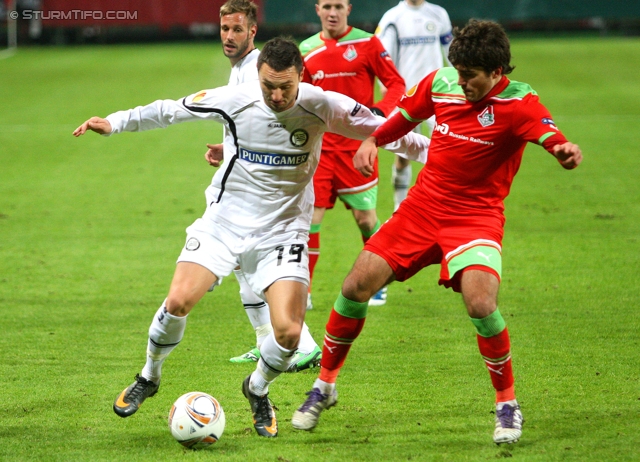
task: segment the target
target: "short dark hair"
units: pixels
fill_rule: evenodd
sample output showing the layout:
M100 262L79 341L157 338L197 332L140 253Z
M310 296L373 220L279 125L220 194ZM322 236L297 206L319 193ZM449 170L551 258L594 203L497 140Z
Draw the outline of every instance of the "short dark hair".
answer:
M220 17L232 14L239 13L245 14L247 21L250 27L257 24L257 5L249 0L229 0L223 4L220 9Z
M280 72L294 66L299 74L303 68L303 64L302 57L297 44L292 38L286 37L276 37L266 42L260 52L257 63L258 70L265 63L275 71Z
M450 46L448 57L453 66L462 66L466 68L477 67L483 68L485 72L490 73L498 68L502 68L502 74L509 74L515 67L510 64L511 59L510 44L506 33L500 24L492 21L485 20L472 19L460 30L457 26L453 31L454 38Z

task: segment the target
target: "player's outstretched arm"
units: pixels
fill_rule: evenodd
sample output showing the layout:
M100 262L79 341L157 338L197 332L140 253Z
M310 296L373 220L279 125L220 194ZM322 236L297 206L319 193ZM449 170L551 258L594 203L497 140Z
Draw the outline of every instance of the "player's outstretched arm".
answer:
M97 117L93 117L84 122L84 123L74 130L73 134L76 138L86 133L87 129L93 131L99 134L109 134L113 131L111 125L108 120L103 118Z
M220 166L223 160L223 144L217 144L216 145L210 144L206 144L208 150L205 154L205 159L211 166L216 167Z
M377 156L378 149L376 143L376 138L372 136L368 136L361 144L353 158L354 167L365 177L370 177L374 171L374 163Z
M573 169L577 167L582 161L583 157L579 146L570 142L566 142L566 143L555 145L553 149L553 154L564 169Z

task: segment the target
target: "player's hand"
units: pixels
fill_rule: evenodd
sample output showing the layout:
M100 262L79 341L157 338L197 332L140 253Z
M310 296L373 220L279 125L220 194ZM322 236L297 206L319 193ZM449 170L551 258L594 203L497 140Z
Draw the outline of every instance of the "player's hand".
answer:
M211 166L215 167L219 167L223 160L223 144L217 144L215 145L211 144L207 144L208 150L205 154L205 159Z
M370 177L374 172L375 159L376 159L378 150L375 137L370 136L362 142L353 158L353 165L363 176Z
M84 122L84 123L74 130L73 134L76 138L86 133L87 129L93 131L99 134L109 134L113 131L111 125L108 120L103 118L97 117L93 117Z
M583 157L579 146L570 142L567 142L563 144L555 145L553 154L564 169L573 169L577 167L582 161Z

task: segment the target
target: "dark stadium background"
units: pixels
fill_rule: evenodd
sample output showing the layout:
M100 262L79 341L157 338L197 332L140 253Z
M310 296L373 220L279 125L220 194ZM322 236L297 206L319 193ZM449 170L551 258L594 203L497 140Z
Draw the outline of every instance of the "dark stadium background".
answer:
M212 0L205 2L194 0L173 1L169 0L98 0L94 1L70 0L0 0L0 44L7 45L8 12L15 11L22 13L17 22L19 44L61 44L139 42L169 40L214 40L218 38L219 8L225 0ZM561 1L543 0L498 0L488 1L466 0L441 0L434 2L446 8L454 25L462 25L471 17L498 20L510 32L545 34L571 33L607 35L638 35L640 31L640 2L619 0L565 0ZM259 5L260 17L259 42L283 33L299 37L318 31L319 25L314 8L315 0L254 0ZM372 32L383 13L399 0L352 0L353 10L349 23ZM120 12L120 19L106 19L107 11ZM24 19L25 12L29 12L30 20Z

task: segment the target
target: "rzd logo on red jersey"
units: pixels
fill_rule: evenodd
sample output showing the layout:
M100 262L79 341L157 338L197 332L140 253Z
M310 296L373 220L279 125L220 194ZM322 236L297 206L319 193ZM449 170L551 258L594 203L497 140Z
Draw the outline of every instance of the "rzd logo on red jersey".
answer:
M436 131L444 135L447 135L449 132L449 125L445 123L439 124L437 122L434 128L434 131Z

